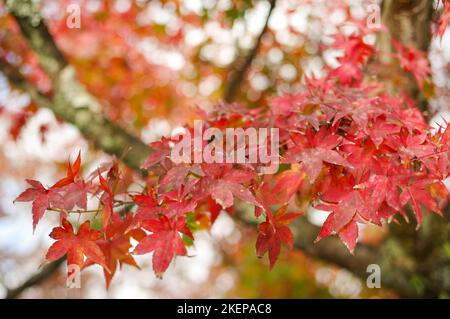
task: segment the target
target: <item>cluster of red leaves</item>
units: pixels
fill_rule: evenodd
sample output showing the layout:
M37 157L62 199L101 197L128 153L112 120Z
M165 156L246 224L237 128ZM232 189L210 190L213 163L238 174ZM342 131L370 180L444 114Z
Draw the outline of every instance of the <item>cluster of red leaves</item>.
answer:
M403 100L386 94L380 82L364 83L360 73L355 70L376 52L367 48L363 41L364 33L346 38L340 37L334 44L348 54L340 59L341 65L330 72L328 76L320 80L310 79L302 93L278 97L272 100L273 124L281 130L281 143L286 145L283 156L286 163L300 163L311 185L311 200L314 207L330 212L317 239L336 233L352 252L355 248L358 232L357 222L380 224L384 221L391 221L399 214L408 219L404 209L409 203L420 225L424 211L440 213L440 205L448 199L448 191L442 182L449 174L450 129L442 128L433 134L418 109ZM401 66L414 74L420 86L430 70L425 55L419 51L396 45Z
M153 269L159 275L165 272L174 257L187 255L186 246L192 242L196 230L209 228L223 209L232 212L235 201L239 200L255 207L255 217L264 219L259 225L256 249L260 257L268 252L270 267L277 261L282 243L292 248L294 237L288 225L300 214L285 211L295 198L308 201L312 207L330 212L316 240L336 233L352 252L358 239L358 223L371 223L379 225L383 222L397 221L398 215L408 220L407 207L412 209L419 226L424 213L435 212L439 214L442 203L448 200L448 192L442 181L450 174L450 128L441 128L432 132L418 109L407 100L390 95L380 82L365 82L362 70L377 51L364 41L367 31L361 30L349 36L338 35L333 46L345 53L339 60L340 66L331 70L321 79L307 78L306 83L298 93L274 97L267 108L248 109L237 104L221 105L208 114L202 112L203 128L216 128L223 132L228 128L279 128L281 169L273 175L261 175L262 163L196 163L188 159L195 158L196 146L191 134L167 138L151 144L153 152L143 165L150 175L143 193L116 194L114 186L120 178L116 164L104 166L85 180L80 175L80 157L68 168L67 176L48 189L36 181L28 181L31 187L18 197L17 201L33 201L33 227L39 222L47 209L62 213L62 226L54 229L50 236L58 241L49 250L46 260L54 260L67 254L68 262L84 267L97 263L104 268L107 285L111 281L118 263L137 266L131 254L144 254L153 252ZM84 222L76 233L66 218L69 213L87 212L87 194L98 198L101 227L92 230L89 222ZM413 72L420 84L429 72L425 57L413 50L397 45L399 63L407 70ZM173 145L188 137L192 152L183 163L175 164L170 158ZM201 147L218 151L216 139L203 140ZM266 145L258 145L258 149L251 149L245 144L245 154L249 157ZM131 205L135 208L116 210L120 205ZM115 199L118 195L130 198L129 202ZM139 242L133 251L131 238ZM186 132L193 133L194 128L186 127Z
M429 76L431 72L431 68L429 62L425 53L412 47L405 47L400 42L394 41L394 46L397 51L396 57L400 60L400 65L405 71L413 74L419 87L419 88L423 89L424 83Z
M114 212L115 202L111 188L117 181L118 167L116 162L103 166L85 180L80 176L81 162L80 153L73 164L69 163L66 176L58 181L52 186L48 188L44 187L40 182L33 180L26 180L31 186L18 196L15 201L27 202L32 200L33 229L34 230L46 211L59 212L61 219L61 226L55 227L49 236L57 241L49 249L46 255L46 259L49 263L66 255L68 265L77 265L80 269L95 264L100 264L104 269L105 278L108 287L118 265L127 264L138 267L130 253L132 238L139 241L147 235L141 229L132 227L134 220L131 215L126 215L123 219L118 212ZM97 229L92 229L90 220L84 221L76 233L68 219L70 213L101 213L101 227ZM103 208L95 210L87 210L88 196L99 197L98 200ZM108 181L104 179L100 173L106 173ZM98 178L99 183L94 182Z
M76 207L83 209L87 209L87 196L89 189L89 184L85 183L79 176L79 173L81 165L81 158L79 154L76 160L72 166L69 162L67 176L57 182L49 188L45 188L39 181L31 180L26 181L32 186L18 196L15 201L22 201L20 202L32 201L33 229L35 228L47 209L52 209L64 211L70 211Z

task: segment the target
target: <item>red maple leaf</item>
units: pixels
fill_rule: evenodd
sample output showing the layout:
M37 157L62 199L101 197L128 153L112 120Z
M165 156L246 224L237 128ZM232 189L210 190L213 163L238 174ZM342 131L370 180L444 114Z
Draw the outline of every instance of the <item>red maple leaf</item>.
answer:
M407 47L403 45L398 41L394 41L393 44L398 53L396 55L400 62L401 67L406 71L411 72L414 76L420 88L422 88L425 80L431 73L431 68L429 64L429 61L425 53L415 48L411 47Z
M138 207L135 216L135 222L138 222L142 220L149 219L156 219L160 211L159 207L157 203L154 190L151 190L148 195L146 194L136 195L132 197L133 201Z
M370 203L367 208L377 211L382 205L384 201L386 204L397 211L402 211L402 205L400 201L399 192L400 179L396 176L380 175L373 175L369 181L361 185L371 194L370 199ZM373 222L379 223L379 220Z
M401 134L390 136L387 141L387 145L397 149L398 153L404 164L408 165L412 164L412 161L421 160L429 169L434 170L435 168L433 157L437 152L435 145L431 144L428 139L428 134L421 134L413 135L403 130Z
M356 222L358 220L373 222L379 221L374 211L367 205L367 195L365 191L356 188L354 177L343 177L338 180L335 185L332 186L320 197L324 203L316 206L316 208L331 212L324 223L318 236L316 242L325 237L337 233L352 254L355 247L358 234Z
M308 175L310 183L313 183L319 175L325 162L336 165L351 167L351 166L348 162L336 149L342 142L342 137L339 136L330 132L323 126L317 133L312 128L307 130L305 138L301 138L305 140L290 148L285 156L284 162L291 163L300 162L303 166L307 175Z
M373 45L365 44L364 38L364 34L359 35L354 33L347 37L342 34L343 33L339 33L334 37L335 41L332 46L334 48L343 50L344 55L342 58L355 63L361 63L365 61L369 57L375 53Z
M357 242L358 236L358 227L355 219L353 218L343 227L338 231L336 232L334 227L335 219L335 213L330 213L322 226L321 230L315 241L316 242L323 238L331 235L337 233L342 242L343 242L349 251L353 254Z
M60 195L59 190L47 189L38 181L26 179L27 183L33 187L27 189L16 198L15 201L22 202L32 201L32 208L33 230L35 229L38 223L43 216L46 210L52 206L57 207L64 207L63 201L64 203L63 197Z
M382 164L389 159L381 160L383 154L389 153L385 146L381 145L381 146L378 150L370 138L365 140L354 143L349 143L341 146L340 149L344 152L349 154L347 158L348 161L354 168L349 170L352 171L355 176L361 176L368 171L374 174L381 174L385 173L386 167Z
M52 188L57 188L66 186L74 182L79 173L81 165L81 153L80 151L72 167L70 160L68 166L67 176L60 180L51 187Z
M122 265L127 264L137 268L139 268L136 262L130 252L131 244L130 239L133 238L139 241L146 236L145 232L141 229L135 229L129 230L132 220L132 216L128 214L125 219L120 218L116 213L112 217L112 221L105 230L105 237L96 241L96 243L102 251L105 258L105 263L108 268L104 268L103 270L107 288L109 288L112 279L116 272L118 263L122 268ZM85 261L84 268L96 263L89 258Z
M236 197L249 203L257 206L259 205L250 189L242 185L249 182L257 175L252 171L240 169L232 169L231 166L220 166L212 164L202 166L207 178L206 180L208 192L215 201L225 209L232 206L234 202L234 198Z
M272 196L269 194L266 195L269 197L275 196L277 201L283 204L288 202L298 190L302 183L305 178L305 173L298 168L300 165L296 164L292 164L291 170L285 171L277 175L275 178L276 183L272 191Z
M293 245L294 237L287 224L302 214L294 213L286 213L287 205L285 205L278 209L273 215L271 211L266 212L266 221L258 225L258 236L256 244L257 257L261 257L268 251L270 268L272 268L277 261L281 248L282 243L286 244L291 249Z
M272 106L273 112L275 115L279 115L286 116L301 105L305 100L305 94L297 94L293 95L289 94L284 94L284 95L273 97L270 102L271 106Z
M177 189L175 190L181 190L188 185L192 187L189 183L188 175L191 171L200 175L202 175L201 169L199 168L198 164L191 165L185 164L180 164L180 165L172 167L164 176L161 180L159 184L159 190L166 192L169 190ZM198 181L198 179L194 179L194 181Z
M416 217L418 223L417 227L419 227L422 221L423 217L421 205L425 208L427 212L433 211L438 214L442 215L441 209L435 199L430 192L431 188L434 183L427 179L416 181L410 185L406 185L402 186L402 192L400 196L400 201L402 205L410 204L413 210ZM443 184L439 183L434 187L445 187Z
M157 141L150 144L150 146L153 151L146 160L142 166L143 169L149 169L158 164L169 158L170 152L171 152L171 148L169 146L170 139L163 137L162 137L161 141Z
M381 117L378 117L373 124L367 131L368 134L377 148L382 144L384 140L387 136L392 134L399 133L401 129L401 127L395 124L387 122L385 118Z
M68 265L77 265L81 268L84 263L84 257L86 256L94 262L108 268L105 262L105 258L102 251L95 242L97 240L101 238L102 234L96 230L90 229L90 220L83 223L75 234L72 226L67 219L63 218L62 221L62 226L54 228L50 234L50 237L57 240L48 250L46 257L46 261L51 262L61 258L65 255L67 255L67 261Z
M187 251L179 232L184 233L193 239L192 235L183 218L179 218L172 220L165 216L161 216L160 218L142 222L142 227L152 233L141 240L136 247L134 252L137 254L143 254L151 252L154 252L152 262L154 272L159 276L161 276L169 266L171 261L176 255L183 256L187 254Z
M362 65L367 58L375 53L374 47L365 43L363 35L352 34L348 38L341 34L335 35L335 41L332 47L343 50L343 56L336 59L341 63L341 65L329 73L329 77L333 77L339 79L339 82L343 85L351 86L360 84L363 79Z
M165 200L162 206L161 205L160 213L170 218L179 216L183 216L185 213L194 211L196 206L196 201L190 200L183 197L181 198L173 196L175 197L165 197Z
M33 229L34 230L48 208L53 208L57 209L70 210L76 205L85 209L87 204L87 185L82 181L75 182L79 172L81 163L80 152L72 167L69 161L67 176L60 180L47 190L39 181L26 179L26 180L32 187L27 189L16 198L14 202L18 201L21 202L33 201L32 205Z
M90 188L90 184L85 183L83 180L79 180L68 185L62 188L60 193L63 194L64 209L68 210L72 210L76 206L82 209L87 209L87 196L89 192Z

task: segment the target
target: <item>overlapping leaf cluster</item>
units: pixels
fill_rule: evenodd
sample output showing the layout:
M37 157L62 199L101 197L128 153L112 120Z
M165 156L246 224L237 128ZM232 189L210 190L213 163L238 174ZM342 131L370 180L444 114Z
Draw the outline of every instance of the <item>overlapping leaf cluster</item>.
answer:
M150 173L142 193L126 192L118 193L115 186L120 179L117 163L104 166L85 180L80 175L80 157L70 167L66 177L48 189L36 181L29 181L31 187L18 197L17 201L33 201L33 226L37 224L47 210L60 212L63 224L52 231L51 237L57 240L45 257L51 261L67 254L68 262L84 267L95 263L103 266L108 285L119 263L136 266L132 254L153 253L153 269L158 274L164 273L174 257L187 255L196 231L209 228L222 210L232 213L237 200L254 207L255 216L260 220L256 245L257 255L268 254L271 267L277 261L282 243L292 248L294 237L288 226L301 212L287 212L294 199L308 202L311 206L330 212L317 238L337 234L351 252L355 249L358 236L358 223L371 223L380 225L384 222L398 221L400 216L408 221L408 210L412 211L419 226L425 213L440 213L440 208L449 196L443 181L450 172L450 130L447 126L432 131L419 111L404 95L392 96L382 83L364 78L364 70L377 51L365 40L369 31L361 28L348 36L338 35L332 47L344 53L338 60L341 66L330 70L322 79L307 78L300 92L273 97L268 107L249 109L237 104L219 105L210 113L201 113L205 128L216 128L223 132L228 128L279 128L281 169L275 174L261 175L262 163L218 163L194 162L195 142L190 140L191 152L184 163L175 164L170 157L173 146L189 135L165 138L150 145L154 152L142 166ZM412 48L407 48L395 43L399 65L414 75L420 87L427 78L430 70L424 55ZM88 222L83 223L76 233L66 218L69 213L93 213L100 216L101 226L94 231ZM100 209L87 211L87 194L98 199ZM247 158L270 143L251 149L244 143ZM203 141L203 149L218 143L212 138ZM186 126L186 132L193 136L194 129ZM223 144L225 153L232 151ZM134 248L132 239L139 242Z

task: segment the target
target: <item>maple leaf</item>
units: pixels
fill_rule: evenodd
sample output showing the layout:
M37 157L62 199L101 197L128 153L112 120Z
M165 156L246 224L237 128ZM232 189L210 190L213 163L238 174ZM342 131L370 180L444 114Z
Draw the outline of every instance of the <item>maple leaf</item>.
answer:
M370 204L367 206L373 211L377 211L382 205L385 201L390 207L399 212L403 211L402 210L402 205L400 201L399 190L399 186L400 180L394 176L380 175L373 175L369 181L361 185L371 194L369 198ZM380 220L374 220L375 223L380 223Z
M349 251L353 254L356 246L358 235L358 228L357 224L355 220L352 220L345 226L339 231L338 235L339 237L346 246Z
M157 217L160 211L160 210L155 197L156 196L154 190L151 190L149 194L136 195L132 197L133 201L137 204L138 208L136 212L135 218L136 222L147 219L153 219Z
M433 211L442 216L442 213L436 200L432 195L430 191L430 186L434 183L428 179L424 180L416 181L410 185L401 185L402 191L400 197L400 201L402 205L410 204L414 212L418 225L417 224L418 229L422 221L423 217L421 205L429 212Z
M84 263L84 255L94 262L108 268L105 262L105 258L102 251L95 242L96 240L100 239L102 235L99 231L90 229L90 221L84 222L79 228L77 233L75 234L72 226L67 219L63 218L62 221L62 226L56 227L53 229L49 236L57 241L51 245L45 257L48 262L52 262L61 258L65 255L67 255L67 261L68 265L77 265L81 268Z
M151 232L151 234L142 239L136 247L134 251L137 254L143 254L151 252L154 252L152 262L154 272L160 277L168 268L172 260L176 255L183 256L187 254L187 251L179 232L184 233L193 239L191 232L187 227L186 222L182 217L175 220L171 220L166 216L161 216L159 219L147 220L142 223L143 228Z
M411 47L407 47L403 45L398 41L394 41L393 44L398 53L396 55L400 62L401 67L406 71L411 72L414 76L420 88L423 88L424 80L429 76L431 72L431 68L429 62L425 53L415 48Z
M294 164L291 170L285 171L280 174L276 177L276 183L273 189L273 194L276 194L276 197L279 203L287 203L299 189L305 177L304 173Z
M191 176L191 173L199 177L203 176L204 174L199 164L187 165L189 164L181 164L171 168L163 177L160 181L158 189L159 193L166 193L171 190L174 190L182 196L184 196L192 190L192 189L199 180L199 178Z
M188 200L184 198L172 198L165 202L163 206L161 208L160 212L170 218L178 216L181 216L188 212L193 212L195 209L196 205L196 201L190 200Z
M365 43L362 35L353 34L348 37L343 36L342 34L335 35L335 42L333 43L333 47L343 50L344 55L336 59L341 63L341 65L329 73L329 77L336 77L342 85L355 86L360 84L363 79L362 64L369 56L373 55L375 51L373 47Z
M52 188L58 188L63 187L69 185L74 182L79 173L81 165L81 151L80 151L72 167L70 160L68 166L67 176L60 180L51 187Z
M388 149L382 145L378 150L373 142L369 139L362 142L353 143L349 143L341 146L340 149L345 153L349 154L347 158L348 162L352 165L353 169L350 169L355 176L362 175L367 172L375 174L384 174L386 170L384 163L389 159L382 160L382 156L388 154L389 149Z
M33 231L34 231L38 223L43 216L46 210L52 206L59 207L63 207L64 198L60 195L58 190L47 189L38 181L26 179L27 183L33 187L27 189L16 198L14 202L25 202L32 201L32 207Z
M316 243L322 239L323 238L331 235L334 233L333 226L334 217L334 213L330 213L327 217L327 218L323 224L319 233L314 242Z
M273 187L269 182L264 181L255 192L256 194L257 201L262 205L260 206L255 207L255 217L259 217L264 211L270 212L271 210L270 206L278 204L278 199L274 196L275 190L277 186Z
M285 116L292 112L292 111L303 103L305 99L305 94L298 94L294 95L288 94L283 94L285 95L278 96L271 99L272 112L276 115L280 115Z
M139 267L133 257L130 253L131 245L130 239L133 238L139 241L146 236L145 232L140 229L136 229L128 230L132 222L132 215L127 215L125 219L120 218L116 213L112 217L112 222L107 227L105 231L105 239L97 239L96 243L102 251L105 258L105 263L108 268L103 268L104 278L108 289L117 269L118 264L121 268L125 263L139 269ZM88 257L83 267L84 268L96 263Z
M337 233L342 242L343 242L352 255L355 249L358 237L358 227L356 222L353 218L349 221L347 225L346 225L336 232L334 227L335 219L335 213L330 213L324 223L316 239L315 238L315 243L316 243L323 238L331 235Z
M375 53L374 46L364 43L364 34L359 35L354 33L347 37L342 34L343 33L339 33L333 37L335 40L332 46L333 48L340 49L344 51L344 56L341 58L356 63L361 63L365 61L369 57Z
M81 164L81 153L79 153L73 165L73 167L69 161L67 176L60 180L47 190L39 181L31 180L26 180L32 187L27 189L16 198L14 202L18 201L21 202L33 201L32 205L33 225L33 231L34 231L38 223L43 216L46 210L50 208L55 208L59 209L70 210L76 205L85 209L87 205L87 187L83 181L74 182L78 176Z
M338 78L340 83L347 86L358 85L363 80L364 76L361 68L352 61L346 61L342 61L340 66L332 70L329 74L330 77L334 77Z
M90 185L81 180L69 184L61 189L61 194L63 194L63 202L65 210L72 210L76 206L85 210L87 209L87 196L90 189Z
M347 167L351 167L347 160L334 149L341 144L342 137L334 134L329 134L326 128L322 127L317 133L311 129L307 131L306 137L307 142L303 144L298 144L290 149L286 155L284 162L287 163L300 162L303 166L311 184L313 183L319 175L325 162L336 165L339 165Z
M191 165L177 165L170 169L164 177L159 183L159 187L162 188L172 187L176 189L180 189L184 184L185 180L191 169Z
M171 151L171 149L169 146L170 139L164 137L160 140L162 141L157 141L150 144L150 146L153 151L146 160L143 164L142 167L144 169L149 169L158 164L162 162L166 159L168 159Z
M209 193L214 200L225 209L232 206L234 202L234 198L236 197L249 203L258 206L260 205L256 200L252 192L242 184L249 182L257 175L253 171L238 169L232 170L231 167L219 168L218 170L216 166L207 165L208 169L203 169L209 179L208 181Z
M256 244L257 257L261 257L268 251L270 268L272 268L277 261L281 248L282 243L286 244L291 249L294 241L294 237L287 224L302 214L294 213L286 213L287 205L284 205L273 214L268 210L266 217L266 221L258 225L258 236Z
M392 115L399 121L411 132L417 130L423 131L428 130L429 126L420 110L414 107L407 108L409 109L396 110ZM405 96L405 101L409 99Z
M377 148L382 144L385 138L389 135L395 134L400 132L401 128L400 126L387 122L386 119L382 118L383 117L378 117L373 124L371 128L367 130L370 137Z
M406 132L402 130L401 134L390 136L387 141L387 144L397 149L400 157L406 165L410 165L413 160L421 160L429 169L434 170L435 164L432 156L437 153L435 145L429 143L428 136L427 134L421 134L413 135Z
M323 226L321 231L316 241L333 233L339 234L349 223L359 217L361 217L366 221L377 222L378 220L373 209L368 207L367 198L367 194L365 190L355 189L355 180L351 177L343 177L337 181L335 186L330 186L329 188L321 197L323 204L317 205L317 208L331 212Z
M338 232L345 226L354 218L357 212L364 215L367 210L365 203L359 191L354 191L345 195L339 202L334 211L333 230ZM372 220L369 215L370 220Z
M360 97L357 101L344 101L336 105L333 116L333 126L339 123L342 119L346 118L350 119L360 128L364 130L367 128L370 119L384 114L385 111L376 106L375 103L378 100L375 98ZM334 112L326 111L331 114Z

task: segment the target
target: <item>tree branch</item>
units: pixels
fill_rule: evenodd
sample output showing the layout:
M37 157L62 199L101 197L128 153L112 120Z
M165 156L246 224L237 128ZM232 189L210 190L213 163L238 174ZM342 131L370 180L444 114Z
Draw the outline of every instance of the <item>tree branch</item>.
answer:
M328 237L321 239L318 243L313 244L321 228L310 223L305 219L300 218L295 224L294 232L295 238L294 246L311 257L321 259L348 270L362 279L364 279L368 276L367 269L368 265L377 263L379 259L378 251L368 246L360 244L356 247L353 256L348 250L342 242L336 237Z
M66 259L62 258L49 264L45 266L41 271L27 279L23 284L18 287L14 289L8 289L5 299L14 299L18 297L21 293L30 287L37 285L43 282L52 276L59 268L63 264Z
M7 8L16 20L29 46L36 54L41 65L52 81L54 94L50 97L42 94L22 81L14 81L22 86L26 86L27 91L38 106L47 108L53 111L55 115L76 126L88 141L92 142L95 146L109 154L115 155L131 168L139 170L142 162L151 153L151 149L138 138L132 135L116 124L112 122L101 114L99 103L76 81L74 71L67 63L63 55L56 46L48 30L33 1L29 0L7 0Z
M373 247L362 244L358 244L352 256L348 250L340 240L336 236L323 238L319 242L314 243L321 228L310 223L304 218L300 216L293 224L291 228L294 236L294 248L301 251L310 257L319 260L338 266L349 271L364 282L370 274L367 271L368 266L372 264L380 265L381 271L381 284L383 289L391 289L397 292L399 296L407 298L415 298L420 296L411 283L414 277L414 273L406 271L398 261L402 256L393 256L398 252L392 247L390 242L384 244L379 247ZM242 224L255 228L257 224L255 220L247 218L244 214L241 214L238 219ZM436 291L450 291L444 284L435 286ZM391 269L393 265L399 269Z
M247 55L243 61L237 59L234 64L236 69L231 72L229 81L224 91L224 96L223 100L228 103L232 102L234 101L239 88L244 78L246 72L251 65L258 52L263 37L267 30L269 21L273 11L276 5L276 0L270 0L270 7L263 27L258 37L254 46L251 50Z

